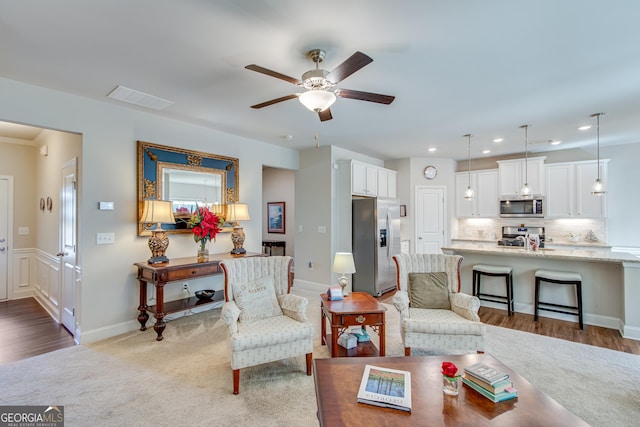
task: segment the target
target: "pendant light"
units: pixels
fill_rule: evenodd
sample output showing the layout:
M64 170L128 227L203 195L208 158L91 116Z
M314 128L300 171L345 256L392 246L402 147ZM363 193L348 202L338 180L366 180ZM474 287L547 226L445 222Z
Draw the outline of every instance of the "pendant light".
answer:
M525 144L525 169L524 184L520 192L521 197L526 198L531 197L531 190L528 184L528 128L530 125L521 125L520 128L524 128Z
M604 189L604 185L600 177L600 164L599 141L599 134L600 116L604 115L604 113L595 113L590 116L592 117L596 117L597 125L596 124L597 142L597 178L592 187L591 194L597 196L601 196L605 193Z
M475 193L471 187L471 181L470 160L470 150L471 138L471 134L466 134L463 136L468 138L468 186L464 194L464 198L469 201L472 201L475 197Z

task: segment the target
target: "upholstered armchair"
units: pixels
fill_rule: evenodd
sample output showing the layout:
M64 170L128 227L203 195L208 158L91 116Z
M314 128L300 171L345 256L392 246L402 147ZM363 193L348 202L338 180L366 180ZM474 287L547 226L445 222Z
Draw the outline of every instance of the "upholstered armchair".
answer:
M293 259L288 256L273 256L269 257L244 257L220 261L224 273L225 301L222 310L221 317L228 330L228 344L233 374L233 394L239 394L240 369L305 354L307 375L311 375L311 368L313 345L313 326L306 318L307 299L290 293L291 283L290 272Z
M400 328L406 356L410 356L412 347L433 350L484 352L485 344L486 327L480 320L478 313L480 302L478 298L460 292L460 267L463 258L458 255L430 254L399 254L393 256L397 271L397 290L393 299L393 304L400 313Z

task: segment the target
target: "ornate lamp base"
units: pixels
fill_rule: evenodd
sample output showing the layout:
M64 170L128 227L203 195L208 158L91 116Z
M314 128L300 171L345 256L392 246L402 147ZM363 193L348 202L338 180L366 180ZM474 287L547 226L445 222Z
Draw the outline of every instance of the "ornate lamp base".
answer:
M169 244L169 239L166 232L163 230L153 230L148 242L148 245L152 253L152 257L148 261L149 264L154 264L166 262L170 260L165 256L165 252Z
M230 253L236 255L245 254L246 250L242 247L244 243L245 239L245 234L242 227L238 226L234 226L231 236L232 244L233 242L234 247Z
M346 292L346 287L348 283L348 280L345 275L342 275L338 280L338 284L341 286L342 290L343 296L347 296L349 295L347 291Z

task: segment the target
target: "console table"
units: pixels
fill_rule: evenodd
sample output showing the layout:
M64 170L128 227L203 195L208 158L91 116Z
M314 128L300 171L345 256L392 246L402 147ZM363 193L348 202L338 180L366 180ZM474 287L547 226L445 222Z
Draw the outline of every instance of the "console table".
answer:
M224 290L216 291L213 298L209 300L201 300L196 297L192 297L164 303L164 287L166 283L186 280L213 275L222 274L222 270L219 265L221 260L266 255L259 253L248 253L240 255L233 255L228 253L210 255L209 261L198 263L196 257L188 257L171 259L167 262L158 264L149 264L145 262L134 263L138 270L137 277L139 284L139 313L137 319L141 325L140 331L145 331L150 312L154 314L156 321L153 328L157 334L157 341L164 339L162 334L166 326L164 317L169 314L190 309L195 307L219 302L224 300ZM155 284L156 291L156 306L147 306L147 283Z

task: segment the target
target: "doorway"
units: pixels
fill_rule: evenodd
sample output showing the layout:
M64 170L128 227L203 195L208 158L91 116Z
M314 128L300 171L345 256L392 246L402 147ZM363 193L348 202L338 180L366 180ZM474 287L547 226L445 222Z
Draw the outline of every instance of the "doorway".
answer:
M416 202L416 241L415 254L442 253L441 249L444 245L445 227L445 201L446 191L444 187L429 187L417 186L415 198Z
M0 301L8 299L8 287L9 279L8 274L10 245L9 232L12 228L11 221L11 210L13 206L12 197L13 182L12 177L6 176L0 176Z

